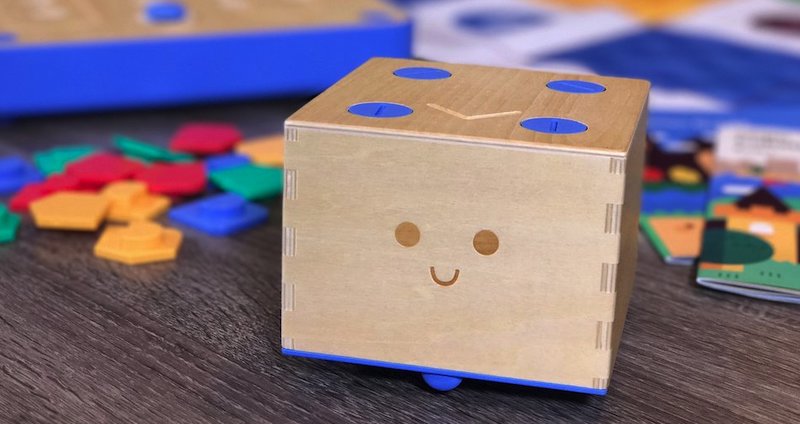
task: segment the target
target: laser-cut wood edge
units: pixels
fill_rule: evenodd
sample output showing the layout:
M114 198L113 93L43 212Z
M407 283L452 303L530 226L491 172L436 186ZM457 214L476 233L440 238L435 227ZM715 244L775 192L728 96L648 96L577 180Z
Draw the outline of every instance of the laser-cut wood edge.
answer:
M284 200L297 200L297 170L293 169L285 168L284 171Z
M283 229L283 235L282 246L283 256L292 257L296 255L296 230L294 227L284 226Z
M358 128L347 127L329 124L300 121L287 121L286 125L296 129L332 132L348 135L365 136L389 136L399 138L412 139L420 141L449 144L459 144L478 145L487 147L513 150L538 151L550 153L561 153L565 154L610 157L624 157L627 152L600 149L586 148L579 149L567 146L556 146L544 144L504 141L488 138L445 135L439 136L431 136L421 133L364 127Z

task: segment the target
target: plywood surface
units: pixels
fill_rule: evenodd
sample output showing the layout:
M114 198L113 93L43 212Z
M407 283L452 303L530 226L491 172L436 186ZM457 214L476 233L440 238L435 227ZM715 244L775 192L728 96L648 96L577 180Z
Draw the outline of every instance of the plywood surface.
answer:
M84 423L99 422L249 423L314 422L462 423L467 422L696 423L701 416L705 422L788 423L800 421L796 403L800 395L800 323L796 308L707 290L692 285L692 269L666 266L640 236L635 288L608 396L597 397L472 381L445 395L431 394L412 373L280 356L280 269L281 253L280 202L275 202L269 224L242 236L220 239L189 232L178 262L134 268L108 263L90 256L95 235L36 231L26 225L18 244L0 247L0 422ZM29 152L62 143L90 143L107 146L111 135L119 132L165 144L174 129L187 120L228 120L240 124L248 137L281 130L283 120L303 103L231 105L227 107L25 120L0 129L0 155Z
M295 174L291 197L284 205L285 226L291 230L291 248L284 260L284 289L292 297L283 317L285 348L586 387L609 375L610 333L600 328L614 320L615 291L602 289L602 264L618 263L620 233L606 230L608 204L622 204L625 175L609 172L609 157L441 143L386 136L375 136L300 129L295 141L287 142L285 166ZM499 248L490 256L479 254L473 246L474 235L488 229L499 238ZM418 244L406 248L396 241L395 228L406 221L415 224L421 234ZM444 287L434 282L431 267L438 277L454 284Z
M466 65L442 64L409 60L376 58L368 62L319 96L288 120L294 126L337 126L349 130L396 133L466 142L488 143L511 147L566 150L620 156L627 151L636 128L637 119L647 100L648 83L640 80L562 74ZM555 117L576 120L588 126L588 131L576 134L549 134L530 131L520 126L520 121L531 117ZM406 117L379 119L355 115L348 112L349 106L367 102L384 102L397 103L410 107L414 112ZM547 82L564 79L582 80L599 83L606 87L606 91L594 94L574 94L555 91L546 87ZM445 79L419 80L396 77L393 73L396 69L419 66L435 67L449 71L453 76Z
M150 2L142 0L4 0L0 4L0 31L14 34L17 40L24 43L46 43L68 41L107 40L215 33L232 33L246 31L263 31L293 28L326 27L357 24L367 22L370 17L379 14L390 20L402 20L402 13L378 0L350 0L343 2L323 0L182 0L186 8L185 19L172 23L152 23L145 16L145 7Z

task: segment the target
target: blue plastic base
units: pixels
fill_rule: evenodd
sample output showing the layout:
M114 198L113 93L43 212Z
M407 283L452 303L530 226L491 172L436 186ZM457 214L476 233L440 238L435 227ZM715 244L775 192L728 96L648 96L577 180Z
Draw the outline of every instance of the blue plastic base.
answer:
M379 367L396 369L440 376L454 377L460 379L472 379L511 384L543 388L597 395L606 395L608 389L601 389L537 381L519 379L443 369L365 359L319 353L282 348L283 355L341 362Z
M421 374L424 380L428 386L438 391L449 391L454 389L458 387L462 381L462 378L435 374Z
M35 44L11 41L0 44L0 118L79 111L181 104L193 102L318 94L373 56L411 57L411 23L368 14L360 23L351 26L273 30L258 32L164 37L147 39Z

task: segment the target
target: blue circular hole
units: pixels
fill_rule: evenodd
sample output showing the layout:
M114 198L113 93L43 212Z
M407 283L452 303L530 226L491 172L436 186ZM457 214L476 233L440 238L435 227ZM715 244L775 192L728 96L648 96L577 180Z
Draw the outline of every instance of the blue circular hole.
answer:
M372 118L394 118L403 117L411 114L414 110L409 107L398 103L378 102L368 102L351 105L348 109L348 112L357 115Z
M563 118L549 117L539 117L535 118L529 118L521 121L521 126L529 130L538 132L554 134L573 134L587 131L588 127L583 123L573 120Z
M394 75L399 77L418 80L430 80L445 79L453 76L450 72L442 69L429 67L410 67L406 68L402 68L394 71Z
M551 81L547 83L547 87L553 90L562 92L580 94L593 94L603 92L607 89L603 85L587 81L573 80L557 80L555 81Z
M147 4L145 13L150 21L155 22L172 22L182 20L184 17L186 12L183 4L176 1L169 1L165 0L163 1L153 1Z

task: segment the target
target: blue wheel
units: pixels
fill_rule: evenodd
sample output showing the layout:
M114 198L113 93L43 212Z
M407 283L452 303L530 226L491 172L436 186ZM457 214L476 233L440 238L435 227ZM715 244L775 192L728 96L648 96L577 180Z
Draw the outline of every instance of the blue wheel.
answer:
M459 386L462 380L461 378L449 376L434 374L422 374L422 376L427 385L433 389L439 391L449 391L454 389Z

